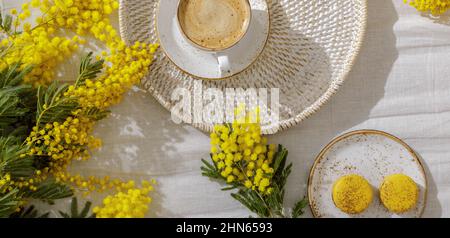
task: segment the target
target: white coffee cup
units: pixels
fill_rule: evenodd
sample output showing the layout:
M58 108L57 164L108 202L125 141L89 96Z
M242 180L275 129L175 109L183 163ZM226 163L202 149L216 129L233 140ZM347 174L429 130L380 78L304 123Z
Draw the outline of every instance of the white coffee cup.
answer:
M178 25L183 36L190 44L197 48L201 50L210 52L217 60L220 72L221 72L221 77L227 77L232 75L232 72L230 58L227 53L227 50L231 48L240 42L245 36L247 34L252 16L250 1L248 0L244 0L248 7L248 13L245 18L247 19L241 31L242 34L230 44L226 46L222 47L209 47L204 45L200 45L190 38L183 27L181 17L183 9L181 5L185 3L190 0L179 0L177 14L177 19ZM213 1L211 0L204 0L207 1ZM218 0L216 1L222 1Z

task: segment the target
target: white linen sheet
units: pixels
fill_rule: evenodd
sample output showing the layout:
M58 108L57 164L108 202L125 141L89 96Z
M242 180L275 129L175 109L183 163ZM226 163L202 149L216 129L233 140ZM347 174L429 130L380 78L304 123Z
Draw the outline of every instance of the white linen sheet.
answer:
M291 207L298 199L306 194L306 184L310 168L318 152L333 138L347 131L359 129L372 129L383 130L402 138L420 154L426 168L428 179L428 199L424 217L450 217L450 111L450 15L437 20L423 16L400 0L369 0L368 29L361 52L347 80L336 96L316 114L301 124L289 130L270 137L270 142L284 144L289 150L289 160L295 164L287 186L286 207ZM199 159L208 157L209 144L208 135L186 125L175 125L170 118L170 113L165 110L149 95L139 90L133 90L122 103L113 109L113 115L99 124L96 134L103 138L104 145L89 162L76 163L73 169L87 175L109 176L135 180L155 178L158 182L153 195L154 199L149 216L154 217L249 217L249 212L220 189L220 185L201 176ZM2 0L6 9L19 6L24 0ZM57 203L53 209L67 209L69 200ZM98 204L104 195L95 195L92 199ZM76 68L68 63L69 71L76 72ZM312 216L308 209L306 217Z

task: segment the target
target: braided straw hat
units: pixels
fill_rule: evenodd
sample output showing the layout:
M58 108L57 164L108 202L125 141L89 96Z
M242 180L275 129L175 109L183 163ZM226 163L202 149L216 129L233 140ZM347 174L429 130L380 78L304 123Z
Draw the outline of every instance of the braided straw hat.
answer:
M280 128L263 127L263 134L272 134L291 127L301 122L321 108L339 88L344 81L351 68L360 49L364 36L367 18L367 0L267 0L269 6L271 19L270 32L267 44L257 61L241 73L225 80L207 80L202 82L204 89L211 88L217 88L223 91L227 88L280 88ZM120 29L122 37L128 44L137 41L150 43L158 41L155 22L158 0L121 0L120 11ZM143 80L142 86L150 93L166 108L170 110L176 105L171 99L172 91L180 87L193 90L196 79L182 71L176 66L159 50L150 72ZM212 124L195 124L194 126L204 131L212 131Z

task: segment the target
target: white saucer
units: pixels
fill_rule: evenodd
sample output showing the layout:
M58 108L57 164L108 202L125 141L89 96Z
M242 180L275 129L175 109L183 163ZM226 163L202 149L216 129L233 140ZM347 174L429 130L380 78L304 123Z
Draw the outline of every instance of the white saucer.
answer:
M179 0L160 0L158 6L156 17L156 26L161 46L167 57L177 66L183 71L197 78L206 79L221 79L233 76L243 71L255 62L265 47L268 37L270 29L270 16L268 6L266 0L250 0L252 8L252 19L247 33L243 39L233 47L222 52L229 57L231 71L229 75L224 76L220 70L217 59L214 54L197 48L189 43L182 35L177 19L177 7Z
M317 158L310 175L308 187L308 193L311 209L315 217L330 218L347 218L351 217L364 218L392 218L390 217L416 218L421 216L424 210L426 204L427 186L427 181L424 169L418 157L412 149L405 143L396 137L381 131L366 130L351 132L337 138L324 148ZM332 199L332 188L335 181L348 174L357 174L365 177L374 188L374 200L367 210L360 214L354 215L345 214L336 207ZM404 174L412 178L420 189L418 202L415 208L403 214L395 214L387 210L380 201L378 189L385 177L394 174Z

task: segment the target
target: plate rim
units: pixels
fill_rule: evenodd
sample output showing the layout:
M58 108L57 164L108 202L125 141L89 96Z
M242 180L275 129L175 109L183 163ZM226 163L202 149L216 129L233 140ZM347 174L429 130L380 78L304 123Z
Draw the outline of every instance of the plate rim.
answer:
M380 135L392 140L398 143L404 147L410 153L414 160L420 167L420 172L424 178L425 182L424 197L424 205L419 214L419 218L423 216L427 204L428 188L428 180L425 168L420 158L416 152L404 141L398 137L386 132L378 130L368 129L357 130L348 132L341 135L335 138L324 147L315 158L312 166L310 170L307 185L307 194L309 206L311 212L314 218L321 218L312 207L315 207L314 202L312 198L312 181L314 173L318 164L322 159L324 154L329 151L330 148L343 140L356 135Z

